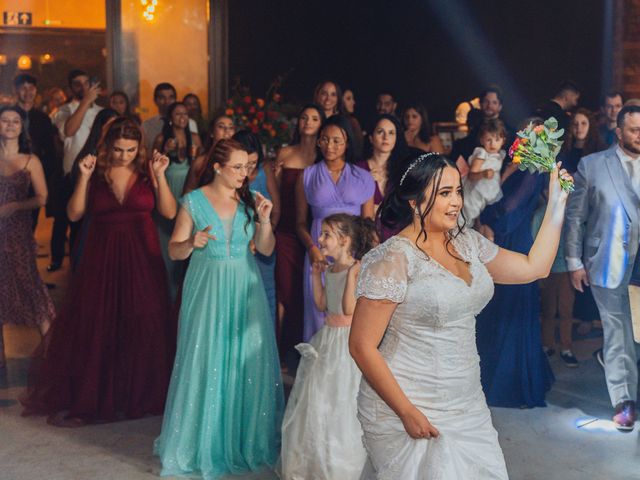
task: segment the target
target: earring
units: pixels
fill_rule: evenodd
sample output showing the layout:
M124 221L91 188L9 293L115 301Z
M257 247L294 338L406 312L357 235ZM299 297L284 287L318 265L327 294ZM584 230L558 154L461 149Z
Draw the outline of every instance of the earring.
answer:
M418 216L420 215L420 212L417 206L415 206L414 209L415 215Z
M215 169L215 173L218 174L222 173L221 172L219 169Z

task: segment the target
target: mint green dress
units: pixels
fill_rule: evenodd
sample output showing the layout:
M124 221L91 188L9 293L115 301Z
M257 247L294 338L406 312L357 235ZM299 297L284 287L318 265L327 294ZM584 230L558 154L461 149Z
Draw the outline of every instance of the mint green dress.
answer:
M176 261L171 259L168 254L168 246L175 224L175 219L167 219L159 215L154 215L154 219L158 232L163 259L167 270L170 299L172 303L175 301L177 293L178 287L184 275L186 261ZM171 161L165 173L168 185L175 199L179 200L182 196L185 181L189 171L190 165L186 159L183 161Z
M208 242L207 246L193 252L184 283L179 325L177 350L161 433L155 443L155 452L160 458L163 466L161 475L201 476L206 479L217 479L227 474L244 474L272 467L276 463L280 448L280 431L284 405L284 397L274 330L260 273L248 246L256 228L252 220L248 225L243 203L239 204L234 218L224 222L199 188L184 196L182 205L192 217L195 229L202 229L209 225L217 238Z

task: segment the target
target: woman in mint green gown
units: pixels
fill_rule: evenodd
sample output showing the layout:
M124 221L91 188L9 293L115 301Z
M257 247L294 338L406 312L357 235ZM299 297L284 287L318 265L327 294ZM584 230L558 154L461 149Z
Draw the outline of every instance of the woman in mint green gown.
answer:
M242 145L233 140L222 140L212 151L201 187L184 196L169 245L170 257L177 260L191 257L183 288L177 350L161 433L155 443L155 453L161 457L163 475L201 476L213 480L229 474L244 474L271 468L277 460L280 447L280 429L284 405L284 398L275 336L264 288L249 242L253 239L257 251L268 256L273 250L275 242L269 218L273 204L260 194L249 192L247 176L248 156Z
M174 198L178 201L182 196L184 186L191 163L202 152L202 145L198 135L189 131L189 119L186 107L182 102L175 102L169 107L162 131L154 141L154 149L167 155L171 161L165 175ZM171 302L175 301L178 288L184 276L185 262L171 260L168 253L168 245L175 223L175 219L167 219L155 214L154 221L158 231L161 249L168 276L169 293Z

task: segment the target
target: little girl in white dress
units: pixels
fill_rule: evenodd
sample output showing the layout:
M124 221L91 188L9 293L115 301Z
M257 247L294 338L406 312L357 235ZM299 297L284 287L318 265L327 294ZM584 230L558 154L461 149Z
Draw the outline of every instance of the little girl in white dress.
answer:
M284 415L282 430L282 451L278 474L283 480L359 480L367 456L362 443L362 430L357 417L357 395L362 375L349 354L348 343L352 314L356 304L355 290L361 257L377 243L373 221L346 214L335 214L323 219L319 244L321 252L335 261L331 266L313 265L313 280L314 300L318 309L326 312L326 323L308 342L296 346L302 357ZM322 271L326 280L322 285Z
M468 160L470 167L469 173L464 183L464 202L463 211L466 220L471 226L487 205L493 204L502 198L500 175L502 165L506 154L503 148L506 138L506 130L503 122L498 119L484 121L480 127L478 136L481 146L476 148Z

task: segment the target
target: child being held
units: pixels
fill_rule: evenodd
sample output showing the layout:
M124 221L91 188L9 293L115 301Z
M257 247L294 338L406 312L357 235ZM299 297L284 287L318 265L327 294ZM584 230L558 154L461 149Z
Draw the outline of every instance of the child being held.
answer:
M318 309L326 312L326 323L308 342L296 346L302 357L284 415L282 430L282 451L278 474L282 480L358 480L366 460L366 453L361 441L362 431L357 416L357 396L362 375L349 353L348 341L352 316L356 301L355 288L362 256L377 244L374 223L370 220L347 214L333 214L323 220L319 244L321 252L335 261L329 266L314 263L312 280L314 301ZM322 284L322 272L326 280Z
M483 122L479 129L478 137L481 147L476 147L468 160L470 167L469 173L464 183L464 202L463 211L466 221L471 224L477 219L486 206L499 201L502 197L500 174L502 166L506 153L502 148L506 140L506 130L503 122L498 119L491 119Z

